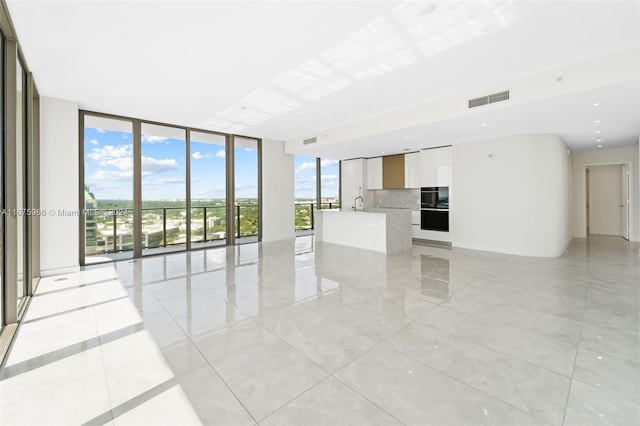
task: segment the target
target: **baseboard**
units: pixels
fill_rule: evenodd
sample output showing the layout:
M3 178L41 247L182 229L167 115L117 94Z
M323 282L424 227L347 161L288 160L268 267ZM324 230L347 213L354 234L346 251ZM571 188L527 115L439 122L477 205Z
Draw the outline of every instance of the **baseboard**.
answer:
M560 257L565 252L572 241L573 239L573 237L569 237L565 243L560 249L556 257Z
M438 248L442 248L451 250L452 248L452 243L450 242L441 241L424 239L417 238L413 238L412 241L413 244L426 246Z

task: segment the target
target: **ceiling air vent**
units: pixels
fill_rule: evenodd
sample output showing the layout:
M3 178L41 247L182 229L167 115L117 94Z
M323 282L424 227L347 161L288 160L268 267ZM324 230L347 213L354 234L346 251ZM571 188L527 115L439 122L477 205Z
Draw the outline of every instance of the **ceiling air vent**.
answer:
M502 92L496 93L472 99L468 101L468 108L472 108L493 103L503 101L510 100L510 91L504 91Z
M304 139L303 141L303 145L306 145L314 143L318 142L317 141L317 137L313 137L313 138Z

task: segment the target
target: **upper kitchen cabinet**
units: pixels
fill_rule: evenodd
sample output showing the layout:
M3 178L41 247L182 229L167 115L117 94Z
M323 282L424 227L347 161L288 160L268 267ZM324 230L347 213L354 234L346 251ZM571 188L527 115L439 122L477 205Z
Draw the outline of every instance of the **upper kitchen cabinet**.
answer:
M386 156L382 158L383 166L382 170L383 172L383 189L405 189L405 155L393 155L391 156Z
M370 190L383 189L383 161L381 156L376 158L371 158L366 160L367 164L367 188Z
M448 147L436 148L424 150L420 152L420 166L419 179L420 187L429 187L450 186L451 164L451 146Z
M404 164L405 168L404 170L405 178L405 188L409 189L414 188L420 188L420 152L405 154Z
M365 159L355 159L349 160L341 161L341 208L351 208L355 198L363 194L367 183L365 173L366 172Z

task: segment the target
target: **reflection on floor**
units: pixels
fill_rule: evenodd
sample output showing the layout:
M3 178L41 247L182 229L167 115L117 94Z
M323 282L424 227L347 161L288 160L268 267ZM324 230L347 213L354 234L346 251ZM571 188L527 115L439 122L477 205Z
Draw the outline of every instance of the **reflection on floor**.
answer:
M410 253L386 257L380 253L314 242L311 236L289 241L228 247L92 266L79 273L42 280L0 376L0 424L176 424L269 425L312 424L555 425L640 425L639 313L640 266L639 245L607 236L575 241L560 259L529 258L466 250L414 246Z

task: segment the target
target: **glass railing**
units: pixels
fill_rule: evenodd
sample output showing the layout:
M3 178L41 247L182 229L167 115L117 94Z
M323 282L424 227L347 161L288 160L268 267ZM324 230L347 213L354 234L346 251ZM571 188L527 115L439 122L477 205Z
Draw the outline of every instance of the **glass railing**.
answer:
M226 205L217 205L215 206L201 206L191 207L191 242L196 242L200 243L224 240L226 237Z
M314 211L316 203L312 202L306 203L294 203L295 215L295 231L300 231L313 230L315 226ZM320 209L330 209L339 207L339 202L320 202Z
M85 254L89 256L120 252L133 250L133 208L115 208L113 209L100 209L96 211L89 209L85 211Z
M258 204L244 204L235 206L235 213L234 217L235 223L236 238L249 237L258 235Z
M94 255L115 253L133 250L133 208L118 208L104 215L105 209L99 210L100 216L92 214L90 209L85 216L85 255ZM187 220L185 207L154 207L142 209L142 248L147 249L185 245L187 240ZM226 205L211 205L209 206L197 206L191 208L191 243L202 243L226 240ZM258 235L258 204L243 204L235 206L234 212L235 232L235 238L249 237Z
M85 216L85 254L89 256L122 252L133 250L133 208L118 208L104 216L104 209L100 209L101 216L92 215L90 209ZM142 209L142 248L146 249L186 245L187 237L186 207L154 207ZM226 205L210 205L191 207L191 243L202 243L226 240ZM235 238L258 236L258 204L253 204L236 205L234 210ZM314 216L315 203L295 203L295 231L313 230L315 225ZM320 209L330 209L339 207L339 202L321 202Z

